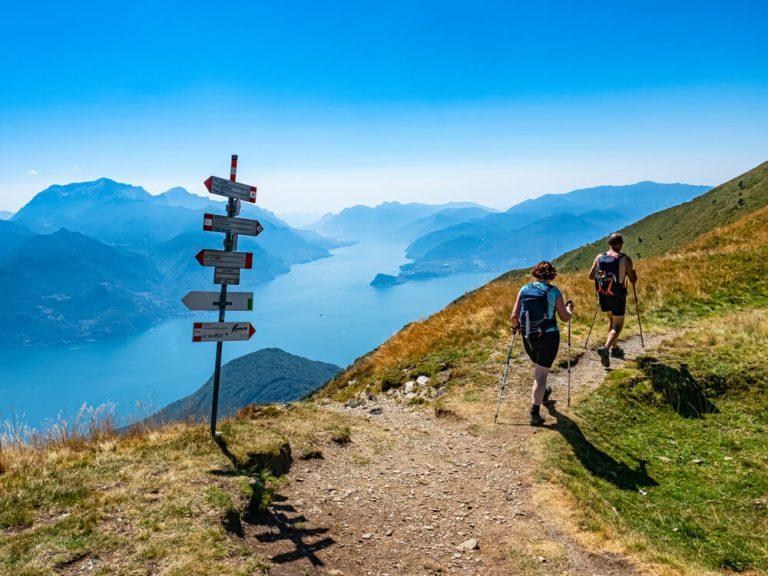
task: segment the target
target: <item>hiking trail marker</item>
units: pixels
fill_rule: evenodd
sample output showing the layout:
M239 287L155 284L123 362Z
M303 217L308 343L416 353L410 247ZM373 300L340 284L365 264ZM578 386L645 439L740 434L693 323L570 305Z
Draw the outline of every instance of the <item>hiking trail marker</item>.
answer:
M194 322L192 342L216 342L216 349L211 410L210 429L212 437L218 441L216 430L223 342L249 340L256 331L250 322L225 322L226 311L251 311L253 307L253 292L228 292L228 285L239 285L241 269L252 269L252 253L236 252L238 235L258 236L264 229L257 220L238 218L241 201L255 203L257 188L236 181L238 155L232 155L230 176L229 180L211 175L203 184L210 193L227 197L226 215L205 213L203 219L203 230L224 233L224 250L201 250L195 257L202 266L214 267L214 283L222 286L218 292L191 291L181 300L189 310L218 311L218 322Z

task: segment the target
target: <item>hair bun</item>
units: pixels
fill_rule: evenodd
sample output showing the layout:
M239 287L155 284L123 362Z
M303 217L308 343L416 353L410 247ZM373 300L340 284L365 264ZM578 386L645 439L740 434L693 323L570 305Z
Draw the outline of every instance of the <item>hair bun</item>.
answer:
M557 275L557 270L550 262L546 261L540 261L531 271L532 276L538 279L548 281L553 280Z

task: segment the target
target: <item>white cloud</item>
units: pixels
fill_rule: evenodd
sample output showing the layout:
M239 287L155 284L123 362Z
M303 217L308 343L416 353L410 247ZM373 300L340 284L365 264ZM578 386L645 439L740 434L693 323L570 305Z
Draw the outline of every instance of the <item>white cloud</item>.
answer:
M80 172L81 170L82 169L78 166L74 166L72 169L73 172Z
M32 169L27 172L28 175L33 176L37 175L39 173L36 170Z

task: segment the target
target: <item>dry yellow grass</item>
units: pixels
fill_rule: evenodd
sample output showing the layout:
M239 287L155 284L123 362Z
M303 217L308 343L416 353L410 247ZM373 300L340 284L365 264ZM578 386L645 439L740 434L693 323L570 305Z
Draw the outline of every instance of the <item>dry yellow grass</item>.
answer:
M649 325L676 325L705 315L768 303L768 287L762 271L768 258L768 209L762 209L730 225L707 234L672 254L639 260L636 264L640 277L637 290L644 320ZM524 272L512 272L462 297L431 317L410 324L375 350L358 360L321 392L342 398L366 386L377 388L376 381L388 372L416 364L431 355L455 352L467 357L469 348L484 349L502 349L509 337L508 321L517 291L528 278ZM583 270L560 275L555 283L576 305L573 327L574 338L584 337L594 314L596 303L593 286ZM636 332L633 298L630 293L627 333Z

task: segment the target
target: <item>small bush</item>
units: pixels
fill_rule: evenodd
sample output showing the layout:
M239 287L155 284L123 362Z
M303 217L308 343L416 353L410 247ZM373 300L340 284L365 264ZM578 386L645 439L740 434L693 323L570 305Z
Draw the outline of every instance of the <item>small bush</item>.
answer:
M343 425L339 425L334 427L330 430L330 439L334 442L340 445L345 445L351 441L351 431L349 426Z

